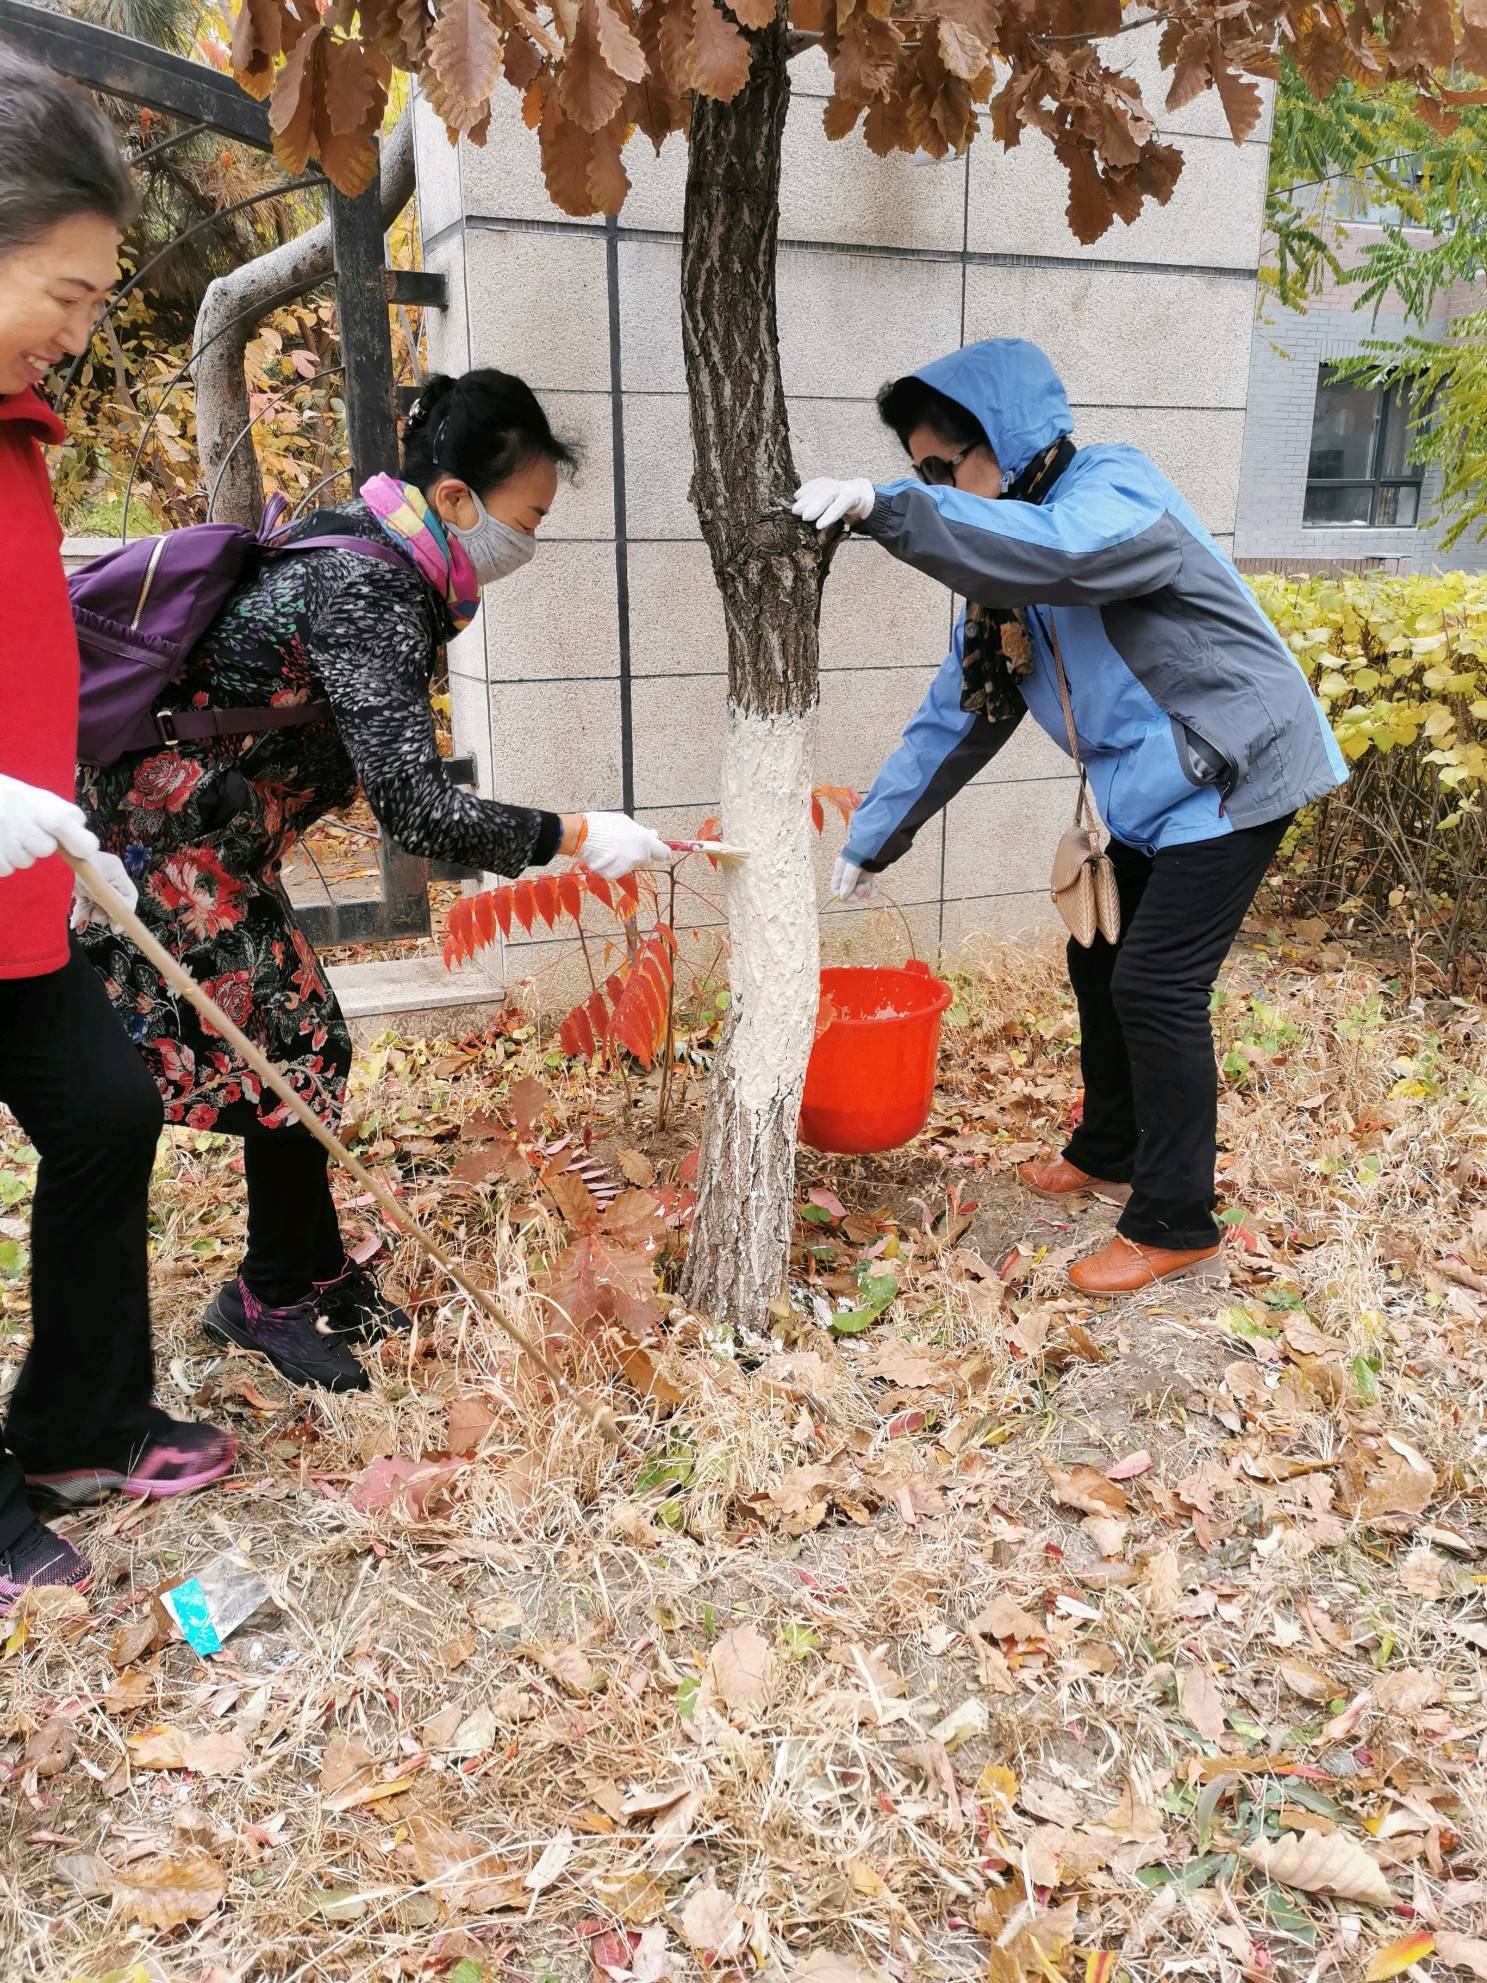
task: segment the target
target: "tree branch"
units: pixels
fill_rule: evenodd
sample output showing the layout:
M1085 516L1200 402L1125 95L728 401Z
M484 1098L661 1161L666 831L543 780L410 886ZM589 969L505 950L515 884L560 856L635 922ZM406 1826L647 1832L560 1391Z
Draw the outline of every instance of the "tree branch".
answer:
M334 262L329 218L305 234L280 245L211 284L203 298L194 334L198 458L205 487L218 486L213 518L255 528L264 504L261 477L251 439L233 452L234 444L250 424L251 412L244 370L246 348L263 317L284 304L285 293L300 294L331 273ZM391 225L411 200L415 186L412 111L405 112L382 149L380 186L384 227ZM219 334L235 318L241 318L225 335Z

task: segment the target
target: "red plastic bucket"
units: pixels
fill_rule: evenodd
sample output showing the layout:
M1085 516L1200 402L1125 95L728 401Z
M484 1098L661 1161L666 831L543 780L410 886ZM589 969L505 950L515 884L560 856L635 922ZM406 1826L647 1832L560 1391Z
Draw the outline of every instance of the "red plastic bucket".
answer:
M828 968L821 972L821 1001L829 1001L833 1016L816 1039L807 1071L800 1121L801 1139L820 1151L857 1154L888 1150L911 1140L927 1121L933 1094L941 1018L953 997L952 989L916 959L899 968Z

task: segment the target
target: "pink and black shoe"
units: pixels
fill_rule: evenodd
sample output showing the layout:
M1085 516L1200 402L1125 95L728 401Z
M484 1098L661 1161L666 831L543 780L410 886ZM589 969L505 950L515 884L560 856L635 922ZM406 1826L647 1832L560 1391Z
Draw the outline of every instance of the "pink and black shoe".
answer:
M276 1307L260 1300L239 1276L220 1289L203 1319L207 1337L263 1355L289 1383L341 1392L369 1389L368 1377L349 1348L347 1338L322 1321L319 1293L296 1303Z
M233 1436L205 1423L171 1422L154 1435L124 1469L84 1468L26 1475L28 1497L34 1505L63 1509L80 1507L113 1492L139 1499L166 1498L196 1491L222 1479L234 1466L238 1444Z
M81 1590L86 1587L90 1574L89 1562L77 1549L38 1520L32 1522L8 1548L0 1552L0 1609L7 1609L27 1591L45 1587L63 1587Z
M373 1345L394 1334L407 1333L413 1328L411 1317L384 1294L370 1271L347 1257L338 1276L313 1283L314 1299L333 1333Z

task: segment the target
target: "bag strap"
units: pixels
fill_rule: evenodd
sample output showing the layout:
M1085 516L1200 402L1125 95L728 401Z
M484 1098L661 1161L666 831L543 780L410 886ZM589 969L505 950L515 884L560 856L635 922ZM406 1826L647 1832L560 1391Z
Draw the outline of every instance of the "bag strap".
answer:
M332 704L323 701L274 706L172 710L166 707L153 712L154 724L162 743L241 735L311 724L332 717ZM282 555L321 548L342 549L407 571L415 568L392 545L351 534L307 537L288 544L264 543L266 554Z
M1087 788L1087 772L1079 746L1068 686L1057 632L1054 612L1050 608L1046 626L1055 664L1058 690L1065 722L1070 752L1080 775L1074 814L1074 826L1094 824L1089 815Z

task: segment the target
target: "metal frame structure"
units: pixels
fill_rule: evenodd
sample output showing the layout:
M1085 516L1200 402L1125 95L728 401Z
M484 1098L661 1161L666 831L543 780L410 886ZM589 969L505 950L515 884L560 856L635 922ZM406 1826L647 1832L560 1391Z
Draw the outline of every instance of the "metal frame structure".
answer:
M385 267L380 188L375 182L355 199L328 188L350 470L356 483L397 467L397 398L388 307L395 303L441 308L448 302L442 276ZM267 109L230 78L195 62L26 0L0 0L0 35L55 71L105 93L180 119L186 128L134 162L140 166L178 139L207 130L265 152L273 148ZM380 848L382 895L301 907L295 912L311 941L333 944L428 935L431 925L428 897L429 865L383 835ZM465 761L449 766L453 775L469 780L474 766Z
M1396 420L1403 420L1407 430L1411 418L1407 408L1401 410L1399 382L1394 380L1374 389L1378 395L1368 453L1370 473L1362 476L1322 476L1307 472L1304 503L1309 503L1313 489L1320 492L1366 490L1368 515L1353 520L1307 517L1303 509L1303 529L1414 529L1418 524L1424 477L1424 466L1407 462L1405 472L1393 475L1383 471ZM1397 495L1405 489L1414 492L1414 507L1408 519L1380 517L1386 494ZM1317 400L1331 383L1330 367L1324 366L1318 381ZM1360 382L1345 380L1338 382L1348 388L1363 390Z

